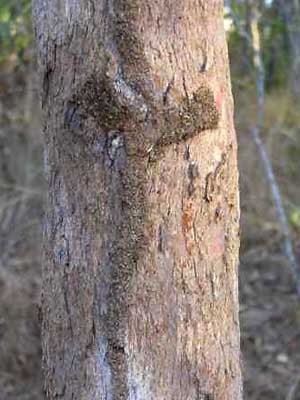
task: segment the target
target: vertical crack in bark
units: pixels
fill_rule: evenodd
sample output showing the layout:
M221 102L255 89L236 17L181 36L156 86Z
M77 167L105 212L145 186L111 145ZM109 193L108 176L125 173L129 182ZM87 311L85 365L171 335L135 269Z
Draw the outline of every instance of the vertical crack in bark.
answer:
M64 273L63 286L63 292L65 307L66 312L69 323L69 327L72 338L74 337L72 321L72 317L70 308L69 304L68 295L68 280L66 272Z
M204 199L208 202L212 202L214 196L219 189L220 191L220 184L219 180L222 179L222 175L227 162L228 157L228 153L223 153L221 159L221 160L217 165L214 171L209 173L206 177L206 182L204 194Z
M199 172L198 167L196 163L192 161L192 162L189 163L188 168L188 178L189 182L188 187L188 196L191 197L194 193L196 190L196 180L199 176Z

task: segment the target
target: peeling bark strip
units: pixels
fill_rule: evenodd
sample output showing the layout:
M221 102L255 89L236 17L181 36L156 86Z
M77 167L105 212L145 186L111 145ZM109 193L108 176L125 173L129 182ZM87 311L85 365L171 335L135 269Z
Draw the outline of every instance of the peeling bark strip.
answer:
M45 232L42 328L46 399L83 400L231 400L242 399L239 357L239 338L237 272L239 217L235 135L232 119L232 104L224 30L222 0L202 1L190 0L169 2L138 0L34 0L34 16L43 90L43 105L45 112L45 165L49 188Z

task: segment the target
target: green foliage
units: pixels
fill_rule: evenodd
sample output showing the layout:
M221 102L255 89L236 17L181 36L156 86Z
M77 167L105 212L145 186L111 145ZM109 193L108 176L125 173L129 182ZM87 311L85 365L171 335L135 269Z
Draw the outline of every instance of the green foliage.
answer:
M262 50L263 58L266 70L266 80L267 88L274 87L282 87L286 82L289 69L287 39L286 24L278 13L278 9L270 9L265 12L261 22L261 32Z
M300 208L296 207L290 212L289 217L289 223L295 228L299 229L300 227Z
M229 10L225 7L224 13L225 23L230 49L234 52L235 49L238 53L241 49L241 46L243 46L243 39L240 33L239 29L232 20ZM237 20L244 26L245 22L245 5L242 3L238 4L232 0L231 5L234 14Z
M290 64L287 25L282 16L282 13L277 3L262 1L257 4L259 12L260 18L259 26L262 55L265 68L266 88L268 90L275 88L283 88L286 84L290 70ZM238 26L232 22L230 29L227 32L231 60L240 60L234 66L234 75L244 76L246 74L252 74L254 70L252 63L252 52L251 47L240 31L245 30L250 37L251 35L250 25L251 23L251 13L250 9L247 10L246 2L232 0L231 3L235 17L238 22ZM230 15L225 12L225 20L230 20Z
M14 59L19 63L26 62L30 56L26 52L32 41L31 14L31 4L30 0L0 0L0 64L10 59Z

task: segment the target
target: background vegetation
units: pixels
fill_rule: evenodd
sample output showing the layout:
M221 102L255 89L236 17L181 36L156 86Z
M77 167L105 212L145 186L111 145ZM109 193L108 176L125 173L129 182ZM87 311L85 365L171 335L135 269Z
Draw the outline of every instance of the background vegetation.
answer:
M295 256L300 260L300 117L299 109L300 89L300 6L298 0L235 0L227 4L225 19L229 44L233 87L236 109L236 124L239 140L240 176L242 216L241 277L240 285L242 344L246 399L275 400L300 400L300 307L290 269L283 247L284 236L270 187L252 133L257 121L257 70L253 61L255 55L251 44L253 16L257 16L262 59L265 72L265 113L260 133L274 170L287 218ZM41 262L41 222L44 191L42 164L41 118L38 112L38 97L29 0L0 0L0 400L37 400L42 398L42 381L40 371L40 347L38 314Z

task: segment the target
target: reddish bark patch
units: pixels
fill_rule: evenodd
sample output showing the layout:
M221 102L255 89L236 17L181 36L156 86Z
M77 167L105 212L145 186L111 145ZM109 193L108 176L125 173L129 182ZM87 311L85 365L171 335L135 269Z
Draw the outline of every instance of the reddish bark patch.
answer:
M216 109L217 109L220 114L222 110L223 101L224 103L225 94L225 90L223 86L222 86L219 91L216 97L215 103Z
M191 204L189 204L187 208L183 213L182 218L182 227L184 234L188 233L191 230L194 217L191 208Z
M208 229L206 234L205 243L207 243L207 251L211 258L214 259L219 259L223 257L225 250L224 230L222 226L213 224Z

